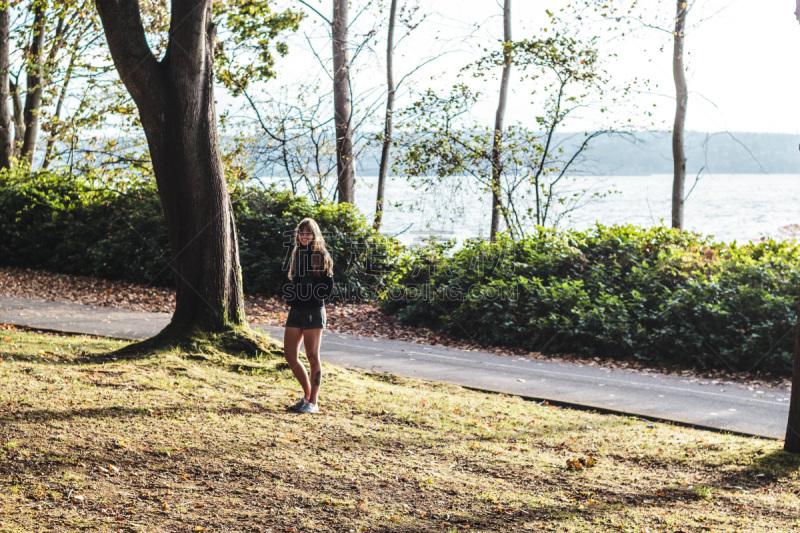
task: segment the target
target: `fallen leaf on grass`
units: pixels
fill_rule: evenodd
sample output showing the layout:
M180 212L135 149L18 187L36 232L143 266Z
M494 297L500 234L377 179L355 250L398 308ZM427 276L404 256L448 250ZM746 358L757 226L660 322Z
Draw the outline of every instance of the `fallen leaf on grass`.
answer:
M568 459L566 462L566 469L572 471L578 471L593 467L597 464L595 457L587 457L589 458Z

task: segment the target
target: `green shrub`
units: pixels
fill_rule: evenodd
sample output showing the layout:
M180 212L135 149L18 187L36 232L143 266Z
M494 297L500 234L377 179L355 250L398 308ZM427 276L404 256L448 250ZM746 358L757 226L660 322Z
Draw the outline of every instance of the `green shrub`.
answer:
M168 236L157 192L153 185L117 182L115 190L103 188L85 178L44 172L29 174L19 170L0 174L0 264L126 280L144 284L169 285L173 283ZM312 204L303 198L257 185L240 185L231 191L237 224L244 288L247 293L278 294L286 278L284 265L294 227L303 217L312 216L321 226L334 259L334 272L339 297L354 300L377 299L386 288L401 249L397 242L374 231L352 205Z
M486 344L519 347L534 351L559 352L733 371L768 371L787 375L791 373L797 294L800 283L800 248L792 243L769 242L727 245L690 232L680 232L666 228L608 227L598 226L584 232L541 230L516 244L504 236L494 243L472 241L453 253L452 246L430 245L410 255L382 307L409 323L421 323Z
M294 229L302 218L311 217L319 224L334 261L334 274L339 298L356 301L376 300L385 292L403 248L398 242L375 231L353 205L324 203L316 205L303 198L288 192L254 186L247 186L236 190L232 194L239 236L240 254L245 290L254 293L277 294L286 280L285 262L289 256Z

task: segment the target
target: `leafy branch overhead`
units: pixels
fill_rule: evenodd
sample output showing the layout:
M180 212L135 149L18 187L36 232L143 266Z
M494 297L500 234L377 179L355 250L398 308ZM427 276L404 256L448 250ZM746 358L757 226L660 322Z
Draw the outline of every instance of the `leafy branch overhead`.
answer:
M281 12L273 12L273 2L266 0L231 0L214 2L213 7L214 16L220 28L215 49L215 63L217 78L234 96L238 96L253 81L265 81L275 77L275 53L282 57L288 54L289 48L285 41L275 41L282 32L287 30L296 31L304 15L300 12L294 12L288 9Z

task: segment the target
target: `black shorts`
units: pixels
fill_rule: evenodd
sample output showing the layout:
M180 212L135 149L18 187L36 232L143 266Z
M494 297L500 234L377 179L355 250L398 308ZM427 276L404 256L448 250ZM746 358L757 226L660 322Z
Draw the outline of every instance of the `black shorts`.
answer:
M293 327L300 328L304 330L309 329L325 329L327 321L326 311L324 307L316 308L300 308L290 307L285 327Z

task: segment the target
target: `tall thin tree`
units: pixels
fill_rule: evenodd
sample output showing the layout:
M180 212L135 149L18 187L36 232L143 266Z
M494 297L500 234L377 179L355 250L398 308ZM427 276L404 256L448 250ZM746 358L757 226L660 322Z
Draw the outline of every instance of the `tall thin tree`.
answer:
M397 0L392 0L390 10L387 43L386 63L387 75L387 96L385 122L382 150L379 168L376 207L374 222L375 229L379 229L381 225L384 206L385 184L387 176L392 138L392 117L394 109L395 89L393 74L394 33L396 16Z
M13 138L11 113L9 107L9 77L10 55L10 25L9 4L4 2L0 8L0 169L10 168L13 151Z
M511 9L511 0L504 0L503 18L504 26L503 49L503 67L498 105L495 118L491 159L492 167L492 209L490 239L494 242L499 232L502 205L500 195L502 186L501 181L503 168L502 159L502 142L505 112L507 101L509 78L512 64Z
M797 318L795 326L795 339L793 355L794 359L792 385L791 389L790 404L784 447L785 451L793 453L800 454L800 300L798 300ZM800 21L800 0L797 0L795 15L799 23Z
M20 157L26 159L32 164L34 152L39 130L39 109L41 108L44 76L44 44L47 28L47 20L46 16L47 4L45 0L34 0L34 22L32 28L32 36L29 51L29 56L26 68L27 74L26 96L23 111L23 118L25 125L20 151Z
M332 37L334 75L333 80L335 128L336 132L336 152L338 176L338 203L354 203L355 181L355 165L353 145L352 110L352 103L350 77L350 66L348 56L348 5L350 0L333 0Z
M683 58L684 52L685 24L688 8L687 1L677 0L677 10L673 35L674 48L673 53L673 75L676 91L676 110L673 128L672 145L674 168L672 199L672 228L682 229L684 221L684 189L686 170L686 161L684 145L684 135L688 98L688 93Z

